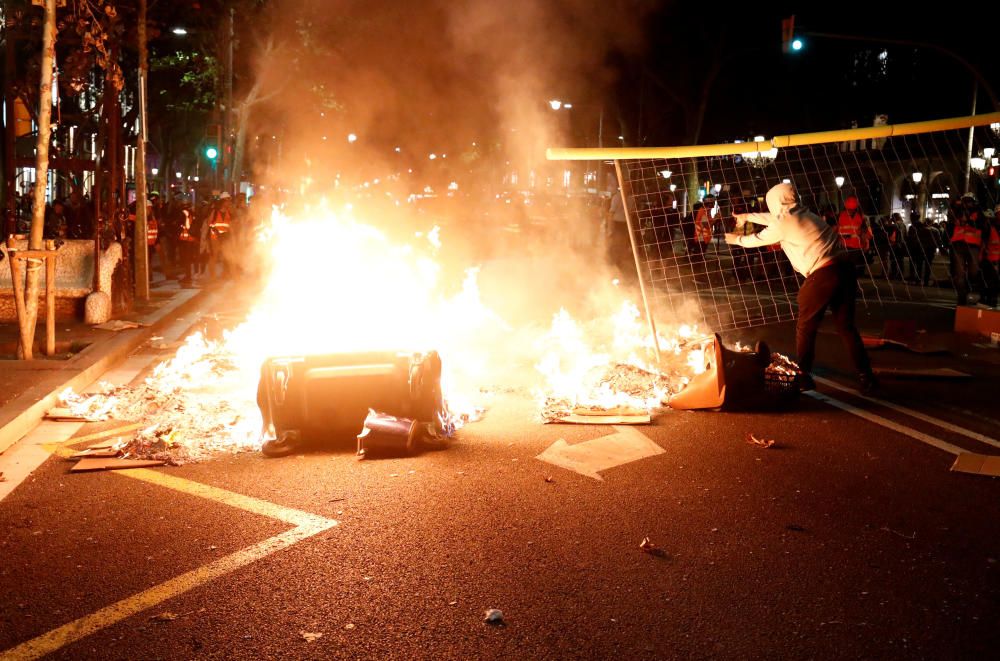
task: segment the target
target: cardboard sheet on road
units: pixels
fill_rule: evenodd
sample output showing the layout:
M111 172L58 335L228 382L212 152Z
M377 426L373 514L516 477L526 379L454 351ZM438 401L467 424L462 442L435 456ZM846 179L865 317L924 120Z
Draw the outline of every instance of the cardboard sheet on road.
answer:
M82 472L104 470L113 470L151 467L165 465L165 461L147 460L119 459L115 458L84 458L71 468L71 472Z
M1000 456L990 455L985 455L974 453L964 453L959 455L951 467L951 471L968 473L998 477L1000 477Z
M112 320L101 324L94 325L93 328L117 332L123 330L140 328L149 325L141 322L126 320Z

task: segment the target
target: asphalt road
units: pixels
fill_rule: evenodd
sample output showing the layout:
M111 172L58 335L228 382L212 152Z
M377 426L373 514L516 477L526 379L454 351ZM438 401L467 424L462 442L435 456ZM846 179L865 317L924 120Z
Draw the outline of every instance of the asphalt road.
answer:
M779 413L667 412L640 430L665 452L605 471L601 482L535 459L558 438L574 445L615 432L607 427L538 424L527 396L499 395L484 420L464 428L450 448L409 458L358 461L351 444L276 460L248 453L154 472L180 479L170 487L120 473L69 474L67 461L54 456L0 505L0 651L32 640L55 659L303 658L819 658L991 659L1000 641L1000 481L949 471L953 455L806 396L794 411ZM886 382L883 397L997 438L993 369L952 356L938 358L979 377L966 383ZM824 385L822 392L963 448L996 455L1000 450ZM261 544L297 527L287 507L304 513L303 537L273 548ZM503 627L482 622L488 608L503 610ZM777 441L765 450L744 441L747 433ZM822 348L836 379L839 354L833 345ZM647 536L661 551L653 555L638 548ZM242 505L219 490L260 499ZM772 328L770 339L779 346L786 331Z

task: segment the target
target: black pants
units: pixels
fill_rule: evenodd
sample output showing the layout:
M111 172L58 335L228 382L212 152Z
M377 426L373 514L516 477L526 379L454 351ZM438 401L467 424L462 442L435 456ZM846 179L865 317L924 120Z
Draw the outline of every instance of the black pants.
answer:
M953 283L957 296L957 305L967 305L970 288L970 280L974 280L979 273L979 246L971 246L965 242L952 242L951 259L951 274Z
M833 314L834 322L858 374L871 374L870 361L855 323L855 311L857 280L854 263L846 259L841 259L814 272L803 282L798 294L799 311L796 330L796 349L800 367L807 374L811 371L814 361L816 336L825 311L829 307Z

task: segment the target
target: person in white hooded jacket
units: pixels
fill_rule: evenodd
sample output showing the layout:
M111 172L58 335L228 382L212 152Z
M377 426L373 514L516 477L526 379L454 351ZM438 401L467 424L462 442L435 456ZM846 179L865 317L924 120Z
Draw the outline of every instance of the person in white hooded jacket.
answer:
M806 278L798 293L798 314L796 330L796 347L798 362L805 375L802 389L812 389L814 384L810 375L814 360L816 336L825 311L829 307L833 313L834 322L854 365L863 392L871 392L877 385L870 366L870 361L855 323L857 276L837 229L802 206L795 188L791 184L783 183L770 188L766 196L768 213L736 214L737 226L749 221L766 227L751 235L732 233L726 235L726 243L749 248L779 243L794 269Z

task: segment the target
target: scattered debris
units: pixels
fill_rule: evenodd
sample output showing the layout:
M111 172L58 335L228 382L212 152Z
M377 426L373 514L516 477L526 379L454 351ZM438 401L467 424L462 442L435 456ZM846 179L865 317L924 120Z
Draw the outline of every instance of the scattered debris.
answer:
M898 531L891 529L887 527L883 526L880 530L891 533L902 538L909 540L913 540L916 536L916 531L911 535L907 535Z
M94 325L93 328L116 332L129 329L134 329L146 326L144 323L127 320L112 320L101 324Z
M644 537L639 547L643 552L657 557L666 557L666 552L654 544L648 537Z
M1000 456L992 455L986 455L975 453L962 453L956 459L950 469L952 471L983 475L996 477L1000 477Z
M505 624L503 612L498 609L488 609L485 613L484 622L491 625L498 626Z
M349 623L344 626L345 631L346 630L354 630L356 625L352 623Z
M636 415L618 416L603 414L590 414L586 415L570 414L548 422L552 422L572 424L607 425L622 425L649 424L651 421L651 415L647 414Z
M149 619L153 621L164 622L176 620L179 616L175 613L171 612L164 612L157 615L151 616Z
M555 481L555 479L551 476L547 476L543 479L547 483L554 483Z
M625 363L617 363L588 376L588 384L580 389L591 393L575 402L565 398L548 397L544 401L541 414L544 423L560 422L578 424L649 424L652 412L673 394L681 391L689 382L687 371L679 369L666 373L658 373ZM606 405L595 403L609 401L609 396L619 403Z
M759 439L755 437L752 433L748 433L746 437L746 443L765 449L771 448L775 446L775 441L772 439Z
M304 631L300 631L300 636L307 642L313 642L324 636L323 633L308 632Z
M448 604L449 606L453 606L457 605L458 602L456 601L450 601L452 602L448 602Z
M59 422L102 422L109 418L105 415L93 415L79 414L66 407L58 406L46 411L44 418L45 420Z
M81 458L113 458L118 457L121 453L121 448L110 447L108 448L99 448L95 449L89 448L75 453L69 456L74 459Z
M806 528L798 524L792 523L785 526L786 530L797 532L807 532Z

